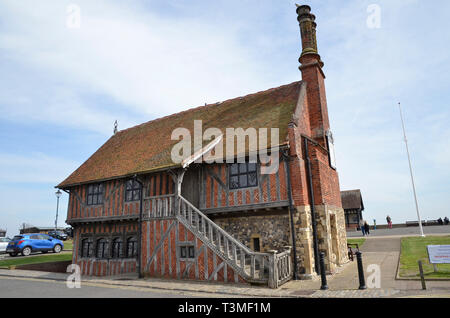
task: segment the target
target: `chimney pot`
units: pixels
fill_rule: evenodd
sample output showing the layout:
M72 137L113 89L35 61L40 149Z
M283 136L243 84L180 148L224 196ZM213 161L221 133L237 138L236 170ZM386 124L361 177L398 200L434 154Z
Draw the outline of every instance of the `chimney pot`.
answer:
M299 61L304 56L310 54L317 55L322 68L323 63L320 59L317 48L316 29L317 25L315 21L316 18L314 14L311 14L311 7L307 5L297 6L296 12L298 16L297 19L299 23L300 27L302 46L302 52Z

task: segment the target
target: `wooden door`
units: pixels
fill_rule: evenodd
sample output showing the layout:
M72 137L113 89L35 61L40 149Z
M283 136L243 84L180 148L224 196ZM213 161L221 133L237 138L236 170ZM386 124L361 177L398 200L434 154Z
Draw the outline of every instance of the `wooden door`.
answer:
M183 179L181 190L181 195L192 204L199 209L200 194L199 196L200 190L200 176L199 178L200 169L196 168L189 168L186 172Z

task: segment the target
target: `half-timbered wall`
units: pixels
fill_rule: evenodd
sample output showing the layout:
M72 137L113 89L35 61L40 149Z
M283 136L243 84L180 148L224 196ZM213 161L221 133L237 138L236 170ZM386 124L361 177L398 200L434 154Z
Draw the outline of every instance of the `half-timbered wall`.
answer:
M79 265L81 270L81 275L106 276L136 272L136 267L137 261L136 257L127 257L126 249L127 247L126 241L132 237L137 238L137 234L138 224L130 223L90 224L78 225L74 228L73 249L73 257L72 262ZM122 248L122 257L112 258L112 243L115 238L121 238L123 243ZM93 243L92 250L93 254L90 258L82 256L82 240L89 239ZM108 245L105 257L101 258L97 258L97 243L99 239L105 239Z
M91 220L127 217L137 217L139 213L139 200L125 202L125 184L128 179L117 179L103 182L103 203L98 205L87 205L87 191L88 185L83 185L72 187L70 191L67 220L70 224L71 221L81 220L84 222ZM161 172L140 177L144 183L145 192L144 197L164 195L174 193L175 189L172 177L167 173Z
M142 228L143 242L142 250L143 256L143 271L145 276L178 279L188 279L206 281L231 282L236 283L246 283L244 279L233 270L221 257L217 255L188 229L174 218L164 218L145 221ZM193 246L195 251L193 258L182 257L180 251L181 246Z
M211 213L242 210L250 210L258 208L263 208L288 206L288 199L286 169L286 163L280 160L279 168L275 174L260 174L260 164L258 164L258 185L254 187L243 188L233 190L229 189L228 178L228 169L231 167L227 164L201 165L200 200L200 209L207 213Z

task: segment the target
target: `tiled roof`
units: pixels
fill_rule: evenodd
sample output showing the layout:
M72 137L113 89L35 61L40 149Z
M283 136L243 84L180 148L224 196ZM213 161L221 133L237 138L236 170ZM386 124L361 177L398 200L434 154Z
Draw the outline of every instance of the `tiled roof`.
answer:
M85 162L57 187L62 188L74 185L123 177L139 173L144 173L179 166L171 160L171 149L178 141L171 140L172 131L179 127L188 128L193 133L194 120L202 120L204 130L210 127L220 128L224 134L226 128L279 128L280 144L284 144L287 137L287 129L296 107L302 82L295 82L290 84L218 103L202 106L151 121L116 133Z
M341 197L343 209L359 209L364 210L364 205L362 199L361 191L358 189L355 190L341 191Z

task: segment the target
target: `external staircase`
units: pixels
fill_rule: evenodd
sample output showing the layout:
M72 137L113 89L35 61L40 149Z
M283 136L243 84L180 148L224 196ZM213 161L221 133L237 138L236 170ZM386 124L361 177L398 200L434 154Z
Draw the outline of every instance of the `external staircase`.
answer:
M247 281L251 283L267 285L272 288L277 288L281 285L290 280L292 276L291 253L290 248L280 253L275 252L271 253L261 253L252 251L216 224L190 202L180 195L171 195L167 196L149 198L150 202L148 212L149 217L174 217L187 228L199 239L218 255L237 273Z

